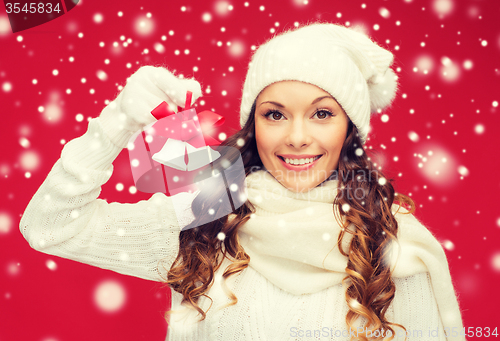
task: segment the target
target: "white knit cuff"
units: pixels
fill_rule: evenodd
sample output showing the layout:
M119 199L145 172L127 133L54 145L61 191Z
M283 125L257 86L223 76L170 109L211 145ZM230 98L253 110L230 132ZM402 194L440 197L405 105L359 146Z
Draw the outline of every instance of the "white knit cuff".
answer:
M98 119L102 127L102 129L109 138L112 143L121 148L125 148L127 145L129 140L135 132L130 130L124 127L134 126L131 121L131 120L127 118L126 114L117 112L116 107L117 105L115 100L105 107L101 113ZM139 124L137 124L137 130L141 128Z
M70 163L82 169L89 169L101 171L109 170L113 162L120 152L121 152L122 148L114 144L104 132L99 120L100 119L92 119L89 123L87 132L82 136L72 140L65 145L61 154L61 161L66 165Z

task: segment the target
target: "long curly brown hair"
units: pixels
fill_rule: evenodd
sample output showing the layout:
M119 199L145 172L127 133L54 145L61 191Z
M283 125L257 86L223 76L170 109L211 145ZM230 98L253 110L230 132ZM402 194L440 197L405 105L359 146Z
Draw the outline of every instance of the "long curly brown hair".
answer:
M349 310L346 317L348 327L354 329L354 323L359 317L366 323L364 333L355 333L360 340L379 340L388 335L396 335L392 326L405 327L388 321L386 317L387 310L395 295L395 285L391 277L391 269L386 261L391 249L390 244L397 240L398 224L391 209L394 203L404 206L412 214L416 207L409 197L395 192L391 179L386 179L380 170L376 168L363 148L356 126L349 122L348 132L340 156L337 172L334 172L340 187L332 208L338 222L343 222L343 228L338 237L337 244L341 253L348 258L344 281L347 286L346 299ZM249 218L254 208L248 201L233 212L237 217L229 220L227 215L206 224L200 224L207 215L207 208L216 207L219 200L227 195L226 189L218 188L219 192L201 193L194 200L192 206L195 220L181 231L179 252L169 271L165 282L174 290L183 295L182 303L187 302L199 312L203 321L207 314L197 304L199 297L203 296L212 299L206 294L214 283L214 273L220 268L223 258L230 258L232 262L223 273L223 281L248 267L250 259L238 241L237 231ZM231 147L240 152L226 155L214 162L214 168L223 167L219 164L221 159L234 161L240 153L243 161L246 176L253 171L264 168L257 151L255 136L255 103L244 127L225 141L222 145ZM342 249L342 243L345 233L352 233L352 239L348 250ZM228 289L228 295L232 301L230 305L237 304L238 298ZM334 209L335 205L343 209Z

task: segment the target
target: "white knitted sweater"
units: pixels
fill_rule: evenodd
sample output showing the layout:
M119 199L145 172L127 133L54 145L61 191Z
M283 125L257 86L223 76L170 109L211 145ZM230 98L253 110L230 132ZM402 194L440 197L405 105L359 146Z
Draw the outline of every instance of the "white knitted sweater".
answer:
M161 281L178 253L180 227L189 221L177 221L171 198L159 193L155 194L148 200L132 204L108 203L98 198L101 186L108 180L112 173L112 163L121 150L111 142L103 132L99 119L92 119L84 135L67 143L59 159L29 204L21 220L20 230L33 248L43 252L148 280ZM238 275L230 277L226 283L239 300L236 305L223 308L230 300L221 286L221 275L231 260L225 259L215 278L215 282L208 294L213 302L203 296L198 303L205 312L212 303L205 320L198 323L199 315L195 311L181 305L182 295L172 291L172 309L179 312L171 317L166 340L178 341L183 340L349 340L345 319L347 310L345 290L340 283L312 293L297 295L281 289L255 269L263 269L263 262L254 267L251 260L250 265ZM445 340L442 321L443 317L436 302L431 278L426 271L395 279L396 294L388 312L389 321L401 324L408 330L408 340ZM165 268L157 265L160 260L164 261Z

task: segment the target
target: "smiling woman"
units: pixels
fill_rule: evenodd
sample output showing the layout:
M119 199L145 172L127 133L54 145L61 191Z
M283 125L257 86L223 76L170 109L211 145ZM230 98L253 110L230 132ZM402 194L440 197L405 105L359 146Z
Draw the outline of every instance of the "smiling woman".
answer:
M224 193L201 193L193 202L195 220L181 233L179 255L170 269L167 282L174 288L174 306L192 305L209 325L213 319L235 316L244 321L245 328L223 335L233 339L246 338L297 339L292 330L307 330L311 326L330 326L329 330L342 331L340 339L379 340L405 337L416 331L419 338L425 338L430 330L437 330L439 339L464 340L463 335L445 335L445 330L462 330L461 317L444 253L439 243L413 215L414 205L409 197L395 192L391 182L374 166L363 147L368 134L371 113L381 112L390 104L396 93L397 79L390 66L394 57L362 34L343 27L329 24L314 24L275 37L258 48L250 64L245 81L240 112L241 129L224 143L239 149L245 166L247 203L223 220L199 226L206 214L201 207L214 207ZM206 312L218 292L232 313ZM172 335L184 335L185 329L174 322L171 329ZM288 334L272 325L287 325ZM210 302L198 296L210 292ZM340 340L336 332L326 338ZM239 276L235 282L229 281L234 274ZM218 247L221 232L225 239ZM216 259L220 249L224 259Z
M99 118L90 121L87 133L65 144L61 157L31 201L22 218L20 228L30 245L38 250L130 275L164 282L172 291L172 308L168 313L168 340L296 340L304 336L324 337L329 340L371 340L411 338L445 340L463 340L461 315L450 276L446 256L438 241L413 215L414 205L409 197L395 192L393 185L373 164L363 147L368 135L371 114L383 111L395 97L397 81L391 67L393 55L360 33L334 24L313 24L276 36L259 47L252 58L244 84L240 113L241 129L223 143L229 152L213 162L207 172L216 177L215 169L233 179L229 159L242 157L245 172L244 185L228 182L192 193L183 193L190 219L179 219L172 198L156 192L149 200L131 204L108 203L97 198L101 187L110 177L113 162L133 134L154 121L149 113L162 101L182 106L187 91L193 92L194 100L201 95L200 85L193 79L179 79L163 68L143 67L130 77L123 91L102 112ZM225 215L217 215L231 191L246 202Z
M332 96L315 85L296 81L281 81L273 84L265 88L258 97L256 101L255 126L255 132L259 157L267 171L271 174L285 187L296 192L301 192L310 190L329 178L337 168L340 153L346 137L349 121L344 111Z

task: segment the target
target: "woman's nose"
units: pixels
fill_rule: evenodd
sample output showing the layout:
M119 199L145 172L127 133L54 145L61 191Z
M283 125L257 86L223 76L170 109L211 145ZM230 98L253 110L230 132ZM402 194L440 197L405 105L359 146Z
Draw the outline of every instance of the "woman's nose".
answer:
M312 142L312 138L305 124L300 120L296 120L290 124L290 128L287 135L286 140L286 145L292 146L296 148L300 148L308 145Z

